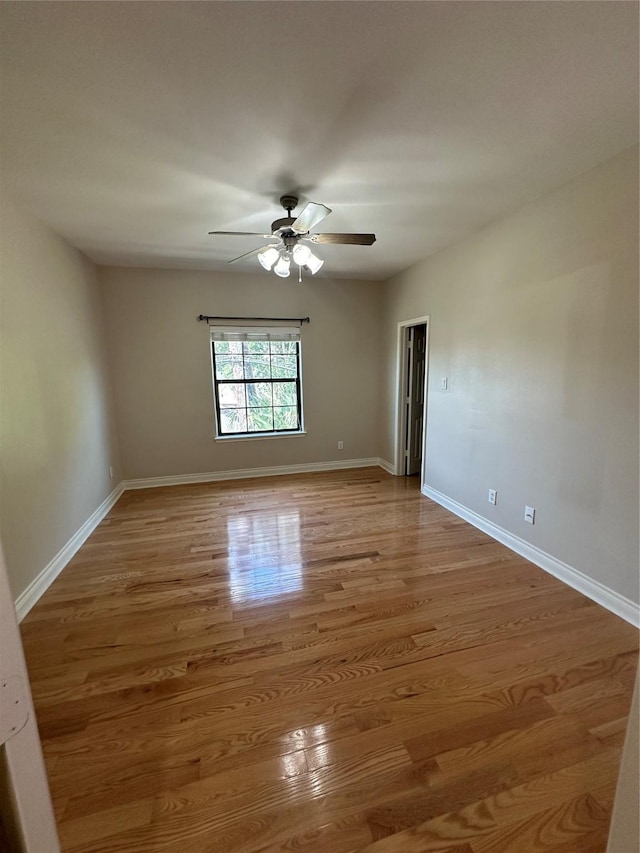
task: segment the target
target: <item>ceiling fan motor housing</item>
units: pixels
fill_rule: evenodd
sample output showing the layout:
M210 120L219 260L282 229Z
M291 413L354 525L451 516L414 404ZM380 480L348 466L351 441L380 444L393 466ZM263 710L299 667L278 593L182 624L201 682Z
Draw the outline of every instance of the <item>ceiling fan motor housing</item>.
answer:
M274 234L282 229L290 230L292 225L295 221L295 217L283 217L272 222L271 226L273 235Z

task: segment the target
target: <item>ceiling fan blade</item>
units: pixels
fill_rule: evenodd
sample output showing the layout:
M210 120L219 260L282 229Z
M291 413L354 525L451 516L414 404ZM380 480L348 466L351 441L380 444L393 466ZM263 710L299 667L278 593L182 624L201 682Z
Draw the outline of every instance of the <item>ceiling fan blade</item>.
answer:
M304 208L291 226L291 229L300 233L307 233L331 213L331 209L322 204L309 202Z
M257 256L258 253L263 251L267 247L261 246L239 256L229 261L228 263L232 264L242 260L250 257Z
M210 235L235 236L246 236L261 237L269 239L273 238L273 234L268 234L253 232L245 232L223 231L212 231L207 233Z
M376 240L375 234L339 233L322 233L309 236L311 242L319 244L333 244L356 245L361 245L365 246L372 245Z

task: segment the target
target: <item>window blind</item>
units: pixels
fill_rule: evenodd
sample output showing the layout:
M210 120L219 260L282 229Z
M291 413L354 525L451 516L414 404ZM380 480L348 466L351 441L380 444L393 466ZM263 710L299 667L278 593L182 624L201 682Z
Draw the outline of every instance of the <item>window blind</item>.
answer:
M229 326L210 326L211 341L300 341L300 327L251 327Z

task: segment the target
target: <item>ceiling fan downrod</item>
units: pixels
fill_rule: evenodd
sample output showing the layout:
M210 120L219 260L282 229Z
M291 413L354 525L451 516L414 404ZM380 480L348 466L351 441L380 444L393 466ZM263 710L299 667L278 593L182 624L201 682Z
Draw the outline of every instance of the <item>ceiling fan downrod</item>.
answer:
M291 211L295 209L298 205L298 198L295 196L287 194L280 197L280 203L287 211L289 218L291 217Z
M287 236L292 236L291 226L295 221L295 217L292 216L292 211L298 206L298 198L292 195L283 195L280 199L280 204L284 207L287 212L287 216L276 220L271 225L273 235L274 233L279 232L284 235L287 229L291 232Z

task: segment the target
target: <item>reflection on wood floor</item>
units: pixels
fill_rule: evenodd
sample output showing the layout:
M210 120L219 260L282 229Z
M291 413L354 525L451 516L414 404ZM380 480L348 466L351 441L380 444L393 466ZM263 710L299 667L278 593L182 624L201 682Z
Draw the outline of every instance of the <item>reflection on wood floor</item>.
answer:
M127 492L22 624L23 636L63 850L119 853L268 851L518 853L604 852L637 656L638 634L632 627L419 494L417 479L393 478L377 468Z

